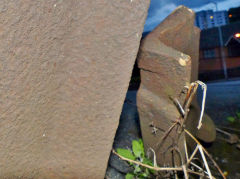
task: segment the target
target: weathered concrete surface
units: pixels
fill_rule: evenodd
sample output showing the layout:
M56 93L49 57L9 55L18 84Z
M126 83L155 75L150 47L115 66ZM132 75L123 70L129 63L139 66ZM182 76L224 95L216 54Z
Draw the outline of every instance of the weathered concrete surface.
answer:
M198 72L199 30L194 25L194 11L182 6L178 8L171 14L152 32L142 41L138 58L138 64L141 71L141 85L138 94L137 102L139 111L142 132L144 143L146 150L150 147L157 151L158 162L163 165L172 165L171 152L166 152L176 141L177 131L173 131L168 139L159 147L156 146L159 142L165 131L172 125L172 121L174 121L179 117L179 113L172 101L169 97L174 98L179 98L178 96L185 85L197 80ZM196 102L196 110L187 121L195 126L187 126L195 131L198 129L196 128L200 113L200 109L195 100L194 105ZM153 127L158 128L156 135L152 134ZM180 152L184 146L180 144ZM203 135L200 132L198 137Z
M140 40L143 27L147 12L149 1L144 0L132 1L87 0L49 1L13 0L13 1L0 1L0 101L1 105L0 110L0 178L104 178L107 163L120 114Z
M179 31L179 34L187 30L192 26L193 27L194 14L184 7L181 7L176 10L168 17L152 32L142 41L138 58L138 64L141 71L141 84L137 98L137 103L139 112L142 134L145 147L146 150L151 147L156 151L158 163L161 165L172 165L171 153L170 149L177 140L177 132L176 128L171 133L167 139L159 146L157 146L161 138L173 123L172 122L179 118L179 113L169 97L175 98L179 95L183 87L190 82L191 72L191 57L169 46L175 43L170 41L178 41L171 36L175 30ZM154 127L158 128L156 134L152 134ZM183 151L183 146L180 144L180 150ZM179 160L175 159L179 165ZM184 44L184 40L180 43ZM174 19L176 22L172 23Z
M193 26L195 18L193 18L193 11L190 9L186 9L181 11L179 10L172 14L156 28L152 34L148 34L153 38L157 38L166 45L175 49L181 52L190 56L191 58L191 82L198 81L199 52L200 34L200 29ZM203 126L200 130L196 130L200 114L200 108L197 101L197 97L195 96L192 103L191 108L188 119L186 123L187 128L195 135L202 140L206 142L213 142L216 137L216 131L215 126L211 118L206 114L204 114L203 119Z

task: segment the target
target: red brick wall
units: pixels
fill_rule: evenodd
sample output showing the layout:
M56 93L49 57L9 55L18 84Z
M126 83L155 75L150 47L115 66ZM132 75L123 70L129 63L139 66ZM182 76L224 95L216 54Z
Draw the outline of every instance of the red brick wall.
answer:
M222 70L222 61L220 57L221 55L220 50L219 48L215 48L215 52L216 56L215 58L209 58L205 59L203 54L203 50L200 50L199 69L199 73L202 73L211 71ZM227 68L235 68L240 67L240 57L228 57L228 52L227 48L224 48L225 61L227 66Z

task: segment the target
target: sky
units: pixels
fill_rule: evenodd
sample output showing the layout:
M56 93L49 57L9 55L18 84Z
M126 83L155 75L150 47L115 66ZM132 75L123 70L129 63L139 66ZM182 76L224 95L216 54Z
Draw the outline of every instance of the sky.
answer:
M194 10L195 12L203 10L216 10L216 8L215 4L210 2L216 2L218 7L218 10L227 10L232 7L236 7L240 6L240 0L151 0L151 3L149 8L148 15L144 28L144 31L151 31L176 8L180 5L184 5Z

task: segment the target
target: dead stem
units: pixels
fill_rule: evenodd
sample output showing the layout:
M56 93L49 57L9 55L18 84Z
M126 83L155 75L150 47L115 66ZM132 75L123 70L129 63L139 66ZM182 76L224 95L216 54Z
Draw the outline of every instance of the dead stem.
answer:
M190 158L191 159L187 160L187 164L189 164L190 163L197 152L199 148L199 146L198 144L190 157Z
M240 130L234 128L224 127L222 127L222 126L217 128L221 129L219 128L232 131L236 132L240 132Z
M153 161L154 167L157 167L156 155L154 150L150 147L151 148L147 149L153 153ZM148 158L150 158L149 156Z
M222 171L218 165L212 157L203 146L202 149L213 163L215 167L216 167L223 178L226 179L226 178ZM188 130L184 129L185 132L199 145L202 146L200 143Z
M192 165L201 171L202 171L206 174L209 174L205 171L200 167L194 163L192 162L189 163Z
M121 159L125 161L127 161L143 167L151 169L157 171L181 171L185 172L182 170L184 170L184 166L178 167L155 167L148 165L144 164L140 162L129 159L126 158L120 155L113 149L112 152L116 155ZM190 170L191 169L186 169L188 173L189 173L201 176L205 176L204 174Z
M201 145L199 145L199 150L203 160L206 168L207 170L208 176L209 174L210 179L213 179L212 175L210 170L206 159Z
M158 148L169 134L178 123L179 122L175 122L164 134L163 136L157 144L155 145L157 149L158 149Z
M113 149L112 152L116 155L123 160L139 165L153 170L158 171L182 171L182 167L155 167L145 164L144 164L140 162L129 159L126 158L120 155Z
M184 146L186 158L187 162L189 160L188 149L187 149L186 136L184 134Z
M201 85L203 92L202 104L201 108L201 112L199 122L197 128L200 129L202 125L202 120L204 112L205 107L206 93L207 89L207 85L204 83L200 81L196 81L196 84L197 82L200 86Z
M230 137L232 134L229 133L218 128L216 128L216 131L226 135Z
M183 170L183 174L184 172L185 179L189 179L189 178L186 165L184 165L182 166Z
M189 91L190 95L189 93L188 98L186 98L184 103L183 107L185 111L185 113L184 117L182 121L182 124L184 124L187 119L189 111L190 111L189 109L192 102L194 96L195 96L198 86L199 85L194 83L192 84L191 85L191 89L190 87Z

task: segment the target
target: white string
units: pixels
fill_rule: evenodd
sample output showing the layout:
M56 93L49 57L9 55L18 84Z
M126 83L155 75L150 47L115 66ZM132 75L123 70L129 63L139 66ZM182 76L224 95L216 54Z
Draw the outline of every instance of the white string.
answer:
M203 91L203 96L202 101L201 112L199 122L197 128L200 129L202 125L202 120L204 112L205 106L206 95L207 89L207 85L201 81L196 81L197 84L198 82L199 86L200 84Z
M151 147L147 150L150 151L152 151L153 155L153 159L154 167L157 167L156 156L155 152ZM149 158L150 158L150 157L149 156Z

